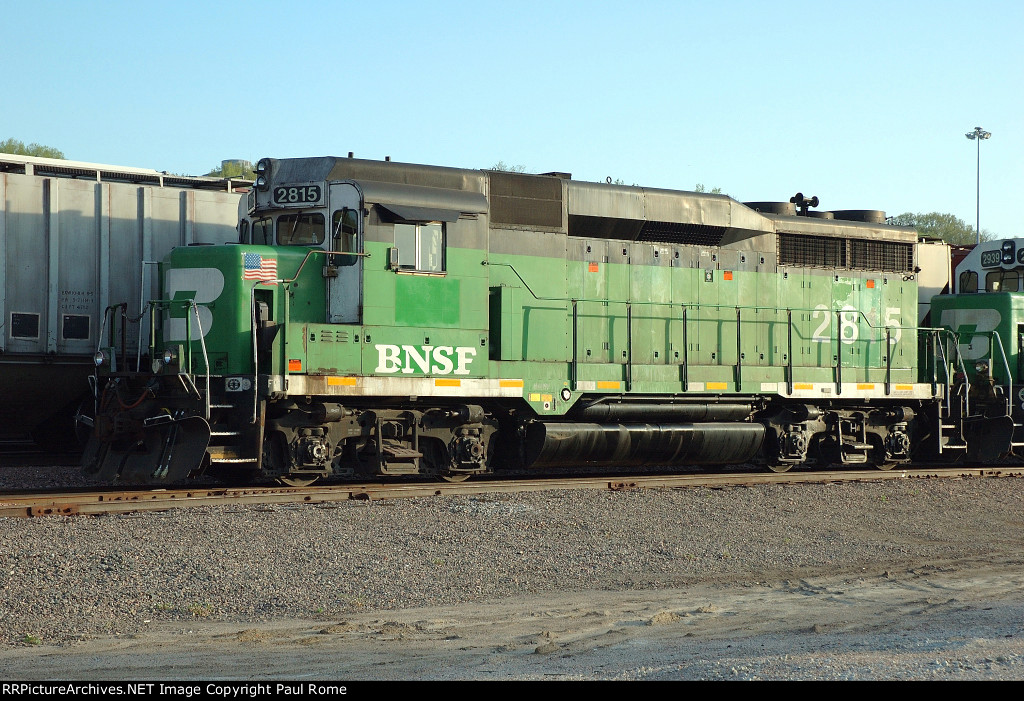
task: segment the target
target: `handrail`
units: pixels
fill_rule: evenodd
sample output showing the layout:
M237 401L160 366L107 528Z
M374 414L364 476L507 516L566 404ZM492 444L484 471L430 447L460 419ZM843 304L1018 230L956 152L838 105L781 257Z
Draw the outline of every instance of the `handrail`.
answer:
M205 417L208 421L211 417L210 396L211 392L210 381L210 364L201 321L198 310L198 306L193 298L191 301L191 309L195 314L197 327L199 332L199 339L203 354L205 371ZM187 341L191 346L191 337L187 335Z
M361 257L370 257L370 253L360 252L354 252L336 251L317 248L311 248L306 253L302 261L296 270L294 277L286 279L279 279L275 281L285 284L293 282L298 279L306 263L313 254L322 254L326 256L335 255L341 255Z
M946 408L947 414L951 409L951 392L950 394L951 379L949 375L949 361L946 356L946 349L944 344L939 338L939 332L931 332L934 346L933 356L933 366L939 365L935 361L941 359L945 381L944 387L945 391ZM935 351L939 354L940 358L934 358ZM957 347L955 334L953 348ZM959 357L959 352L957 348L957 356Z
M508 267L516 276L535 300L539 301L562 302L587 302L621 304L629 304L649 306L672 306L680 302L632 300L614 300L606 298L571 297L542 297L537 295L512 264L484 261L483 265ZM789 307L785 309L778 307L771 307L760 305L712 304L699 302L693 306L717 309L735 309L782 312L788 310L804 312L821 312L830 310L821 308ZM833 310L844 313L855 313L863 317L869 328L874 329L890 328L905 330L916 330L924 327L896 325L873 325L864 312L853 308Z
M254 285L250 290L250 318L252 347L253 369L253 411L250 423L255 423L257 418L258 408L258 390L257 386L259 375L259 353L258 330L256 314L256 301L255 294L257 285ZM263 281L257 281L260 285Z
M959 339L957 334L949 329L941 328L927 328L922 330L932 334L935 340L935 346L941 356L944 378L944 386L947 412L951 411L951 393L950 389L952 382L949 370L950 364L952 360L966 378L966 368L963 362L963 357L959 350ZM952 342L951 347L953 354L952 358L947 357L946 346L939 340L941 335L947 336ZM969 392L964 396L964 411L969 415Z
M843 331L842 318L843 310L836 310L836 356L835 354L836 365L835 369L836 375L836 395L842 394L842 363ZM891 355L892 348L887 348L886 356ZM829 340L831 343L831 336Z
M136 321L141 322L147 310L150 315L151 332L149 342L150 359L157 359L156 338L156 320L158 316L158 310L169 309L177 304L183 306L186 311L184 319L185 323L183 353L184 357L179 360L179 367L185 370L183 374L189 377L189 382L195 387L191 380L191 375L196 374L193 367L192 350L192 319L194 315L196 327L199 333L199 341L205 369L204 374L206 380L204 416L208 421L211 416L210 387L210 369L209 356L199 310L199 305L194 298L181 300L149 300L148 309L139 315ZM138 364L141 364L141 344ZM137 371L142 371L137 367Z
M93 392L93 417L99 417L99 395L100 391L99 374L99 368L94 361L91 384ZM115 306L113 305L105 308L102 315L101 324L98 335L98 345L94 356L94 360L100 353L103 347L104 335L106 328L108 315L112 317L112 312ZM113 336L113 321L111 324L111 336ZM110 343L110 338L107 342Z
M150 313L150 346L152 347L153 343L155 328L154 316L150 305L145 305L140 311L138 319L140 333L137 345L137 354L136 371L141 371L142 353L141 332L142 322L146 314ZM154 357L151 350L150 359Z
M1003 364L1007 379L1006 392L1007 416L1012 416L1013 384L1009 363L1000 337L997 331L990 332L992 339L998 347ZM995 353L990 353L990 360L995 361ZM992 365L990 363L989 370L991 376Z
M625 299L617 302L606 298L570 297L544 297L537 294L512 263L483 261L483 265L495 265L509 268L530 295L537 301L570 303L572 319L572 348L570 361L571 385L575 390L578 379L578 327L580 314L579 303L583 302L624 304L626 308L627 334L626 390L630 390L632 370L632 306L675 306L672 302ZM844 343L850 346L855 340L844 341L842 337L843 314L856 314L858 327L862 324L869 330L879 334L884 328L886 341L883 365L877 366L886 370L885 391L889 395L891 383L893 346L897 343L892 337L892 330L923 332L925 328L900 324L874 324L864 311L856 309L832 309L836 315L836 332L826 340L837 343L834 368L837 394L842 392L842 348ZM734 309L736 314L736 336L735 383L739 386L742 381L742 311L770 311L778 314L785 311L787 328L786 379L788 392L792 394L794 381L793 344L793 312L831 312L826 308L788 307L784 310L776 306L697 303L694 307L698 310L702 307L710 309ZM682 319L684 339L683 386L687 386L688 357L686 357L687 303L682 303ZM705 320L720 323L727 323L724 318Z
M572 306L572 348L570 370L570 386L574 392L577 390L578 362L578 317L577 302L573 299Z

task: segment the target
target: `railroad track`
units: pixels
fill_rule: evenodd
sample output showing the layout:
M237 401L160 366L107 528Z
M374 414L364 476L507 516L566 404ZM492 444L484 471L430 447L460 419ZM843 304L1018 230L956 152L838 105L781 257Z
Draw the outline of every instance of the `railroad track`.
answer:
M119 489L64 491L57 490L0 492L0 517L26 517L115 514L203 506L306 503L317 504L355 500L369 500L577 489L624 490L702 487L718 488L772 484L784 484L881 481L909 479L990 478L1024 476L1024 466L1003 466L996 468L942 467L884 471L873 470L770 473L740 472L717 474L598 476L563 478L486 480L452 483L438 482L335 484L306 487L257 487L235 488L224 487L132 490Z
M27 439L4 438L0 440L0 468L13 467L58 465L76 464L80 461L81 449L77 447L69 448L62 450L55 450L52 446L44 448Z

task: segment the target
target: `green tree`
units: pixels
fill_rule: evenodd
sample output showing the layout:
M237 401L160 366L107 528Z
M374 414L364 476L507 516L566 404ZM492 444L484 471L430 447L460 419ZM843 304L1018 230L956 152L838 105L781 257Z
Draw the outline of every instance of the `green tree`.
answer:
M221 165L213 169L205 175L212 177L229 178L238 178L250 180L255 180L255 173L250 162L223 161Z
M21 141L16 139L10 138L0 142L0 153L5 153L19 155L58 159L65 160L65 155L59 150L55 148L34 143L26 145Z
M700 193L717 194L722 194L722 190L720 187L716 187L708 191L703 183L697 183L694 188L694 192Z
M975 228L953 214L936 212L926 213L914 213L906 212L892 218L892 223L896 225L915 227L921 236L939 238L950 244L962 245L976 244L978 237ZM991 233L983 230L980 238L984 241L991 240L995 238Z
M503 160L499 160L498 162L491 166L490 170L499 171L518 173L525 173L526 169L525 165L512 165L506 164Z

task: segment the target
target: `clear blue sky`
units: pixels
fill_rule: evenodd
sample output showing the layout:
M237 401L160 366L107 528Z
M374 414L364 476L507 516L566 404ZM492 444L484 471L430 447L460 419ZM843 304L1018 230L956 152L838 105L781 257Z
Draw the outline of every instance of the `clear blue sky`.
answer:
M0 136L57 147L70 159L193 174L207 173L223 159L336 155L477 168L503 161L531 172L567 171L580 180L620 179L628 184L683 189L719 187L738 200L786 200L798 191L821 198L821 209L883 209L889 214L940 211L975 223L977 145L963 135L979 125L994 135L981 145L981 228L999 236L1024 235L1020 201L1024 186L1024 10L1022 2L750 2L517 0L513 2L399 1L92 2L10 1L3 4Z

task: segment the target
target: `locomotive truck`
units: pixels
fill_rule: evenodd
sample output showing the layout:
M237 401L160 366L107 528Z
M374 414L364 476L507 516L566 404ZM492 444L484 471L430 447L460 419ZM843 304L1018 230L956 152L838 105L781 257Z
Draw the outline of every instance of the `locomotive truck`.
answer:
M753 463L778 472L802 465L864 465L887 469L916 460L993 460L1011 451L1020 411L1011 396L1017 352L992 355L993 339L1010 339L1008 322L969 325L971 314L991 312L987 294L944 295L929 326L920 327L918 313L919 240L914 229L889 225L880 210L816 211L818 200L798 194L787 202L738 202L729 196L573 180L568 173L527 174L355 159L350 156L259 160L255 185L240 205L237 244L176 246L159 265L160 292L143 315L149 353L124 353L121 338L134 333L112 306L96 356L91 438L83 459L86 474L105 481L166 484L205 475L299 485L325 478L420 476L454 480L501 471L542 473L564 467L645 468ZM1020 315L1012 297L999 306Z

